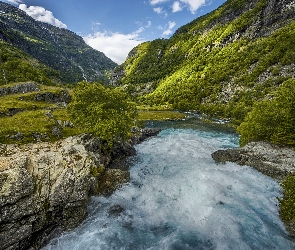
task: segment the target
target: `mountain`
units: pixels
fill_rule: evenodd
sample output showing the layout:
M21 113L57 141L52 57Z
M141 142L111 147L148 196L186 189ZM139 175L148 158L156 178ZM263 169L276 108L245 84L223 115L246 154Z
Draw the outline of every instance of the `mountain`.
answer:
M273 92L287 80L295 77L295 0L228 0L216 10L195 20L188 24L178 29L170 39L160 39L140 44L130 52L125 62L114 70L112 76L112 84L121 85L139 100L144 103L152 105L167 105L175 109L196 110L209 114L231 118L235 122L239 124L257 101L267 98L271 98Z
M1 47L8 44L13 45L9 48L18 51L15 53L21 53L26 54L26 57L30 57L36 60L37 58L39 64L50 69L61 82L68 83L74 83L83 80L92 81L96 81L105 77L106 71L112 70L117 64L103 54L103 53L93 49L85 43L82 38L71 31L53 26L49 24L37 21L30 17L23 11L11 5L0 1L0 40L2 40Z

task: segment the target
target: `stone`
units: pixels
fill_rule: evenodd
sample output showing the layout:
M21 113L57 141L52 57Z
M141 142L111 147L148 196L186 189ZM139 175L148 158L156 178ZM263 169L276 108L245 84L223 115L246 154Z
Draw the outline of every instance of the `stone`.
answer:
M98 148L100 145L90 142L98 140L89 136L87 143L86 143L82 136L71 137L54 143L46 143L30 144L19 147L16 145L6 145L1 152L5 153L0 156L0 238L1 244L0 249L12 247L16 244L24 244L24 248L28 248L30 244L35 244L37 239L41 240L43 234L48 234L56 228L60 228L64 230L72 229L81 223L87 215L87 203L90 196L98 193L96 188L100 181L98 177L92 175L92 168L105 164L104 158L100 156ZM97 154L87 151L86 144L94 144ZM37 238L31 236L36 234L40 235Z
M106 153L102 148L102 139L88 134L84 134L67 138L53 143L40 141L34 144L28 144L20 146L13 144L5 145L0 143L0 250L15 249L27 249L31 248L38 249L53 237L65 230L69 230L78 226L87 217L87 204L91 195L102 195L109 196L117 189L121 187L130 180L130 174L124 167L123 161L130 156L135 155L136 151L130 141L125 143L116 143L113 149ZM154 130L135 129L139 138L146 138L147 134L156 134ZM124 210L114 207L109 214L118 215ZM35 132L34 136L39 140L42 135Z
M9 87L6 87L0 88L0 96L12 94L20 94L34 92L40 91L40 89L37 83L33 82L25 82L27 83L22 83L13 85Z
M22 140L24 137L23 133L22 132L18 132L18 133L10 137L12 139L18 141Z
M280 146L265 142L252 142L241 148L237 148L221 150L212 153L212 157L217 163L234 162L240 165L247 165L256 169L264 174L281 181L288 175L295 172L295 151L290 148Z

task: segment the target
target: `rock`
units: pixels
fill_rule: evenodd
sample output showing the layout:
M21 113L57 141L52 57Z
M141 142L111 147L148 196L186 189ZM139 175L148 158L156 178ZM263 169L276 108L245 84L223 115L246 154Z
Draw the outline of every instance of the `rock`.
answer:
M281 181L288 175L295 172L295 151L290 148L286 148L275 145L265 142L251 142L242 148L238 148L222 150L219 150L213 153L212 152L212 157L216 162L221 163L230 162L234 162L240 165L247 165L256 169L264 174Z
M137 127L133 127L132 129L132 133L133 135L131 139L132 144L136 144L141 142L151 137L158 135L160 133L161 129L155 128L144 128L142 129Z
M58 93L46 92L41 93L37 93L34 98L35 101L41 101L51 103L59 103L63 104L64 103L66 104L70 102L71 101L71 97L67 90L62 90Z
M118 169L107 169L103 175L101 181L99 188L99 193L105 196L109 196L116 190L121 187L130 180L130 175L128 171L126 171Z
M87 215L87 203L90 196L98 194L108 195L129 180L129 172L117 169L108 169L101 166L108 166L112 153L103 156L101 148L101 140L90 135L73 136L54 143L39 143L20 146L14 145L0 145L0 243L0 249L26 249L33 245L38 250L44 237L49 237L54 230L62 231L72 229L81 223ZM118 151L112 155L118 155Z
M33 132L32 135L35 140L37 141L35 142L40 142L47 139L47 135L45 133Z
M108 211L110 217L118 217L121 213L125 211L125 209L121 206L117 204L116 204L112 206L111 206Z
M52 135L59 137L62 137L62 127L58 126L53 126L52 129Z
M12 139L18 141L22 140L24 137L23 133L22 132L18 132L18 133L10 137Z
M19 94L33 92L40 91L40 89L38 85L34 82L27 82L25 83L18 84L12 85L14 86L0 88L0 96L12 94Z
M123 186L130 178L130 173L124 167L124 160L128 157L137 154L131 141L124 143L116 143L112 150L105 150L101 139L88 134L78 136L74 136L54 143L44 142L19 146L0 144L0 250L15 249L27 249L31 247L38 249L53 237L65 230L69 230L79 225L87 215L87 205L90 195L102 195L109 196L117 189ZM160 132L153 129L135 129L137 134L135 142L138 142ZM118 215L124 210L114 207L109 213L113 216ZM34 133L35 140L41 140L42 134Z

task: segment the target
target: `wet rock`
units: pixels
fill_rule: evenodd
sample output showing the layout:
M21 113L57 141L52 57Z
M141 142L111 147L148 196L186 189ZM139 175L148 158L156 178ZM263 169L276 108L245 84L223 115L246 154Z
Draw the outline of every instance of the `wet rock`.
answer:
M118 217L121 213L125 211L125 209L121 206L117 204L116 204L112 206L111 206L108 211L109 215L109 216L114 217Z
M132 133L133 135L131 139L132 144L136 144L142 142L147 139L154 136L158 135L160 133L161 129L155 128L143 128L133 127L132 129Z
M105 196L109 196L116 190L121 187L130 180L130 173L127 171L122 170L118 169L107 169L103 175L101 181L99 188L99 193Z

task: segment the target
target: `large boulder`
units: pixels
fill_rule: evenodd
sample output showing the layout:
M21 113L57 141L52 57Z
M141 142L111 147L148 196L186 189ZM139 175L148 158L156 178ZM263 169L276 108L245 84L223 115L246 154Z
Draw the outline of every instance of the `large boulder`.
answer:
M100 139L94 138L89 135L83 135L68 138L54 143L41 143L25 145L20 147L15 145L0 145L0 152L0 245L0 249L25 249L31 246L38 248L42 243L42 239L58 227L61 231L74 228L84 220L87 214L87 203L90 196L97 194L110 194L124 183L129 180L129 172L116 169L109 170L107 166L111 161L110 154L102 154Z

